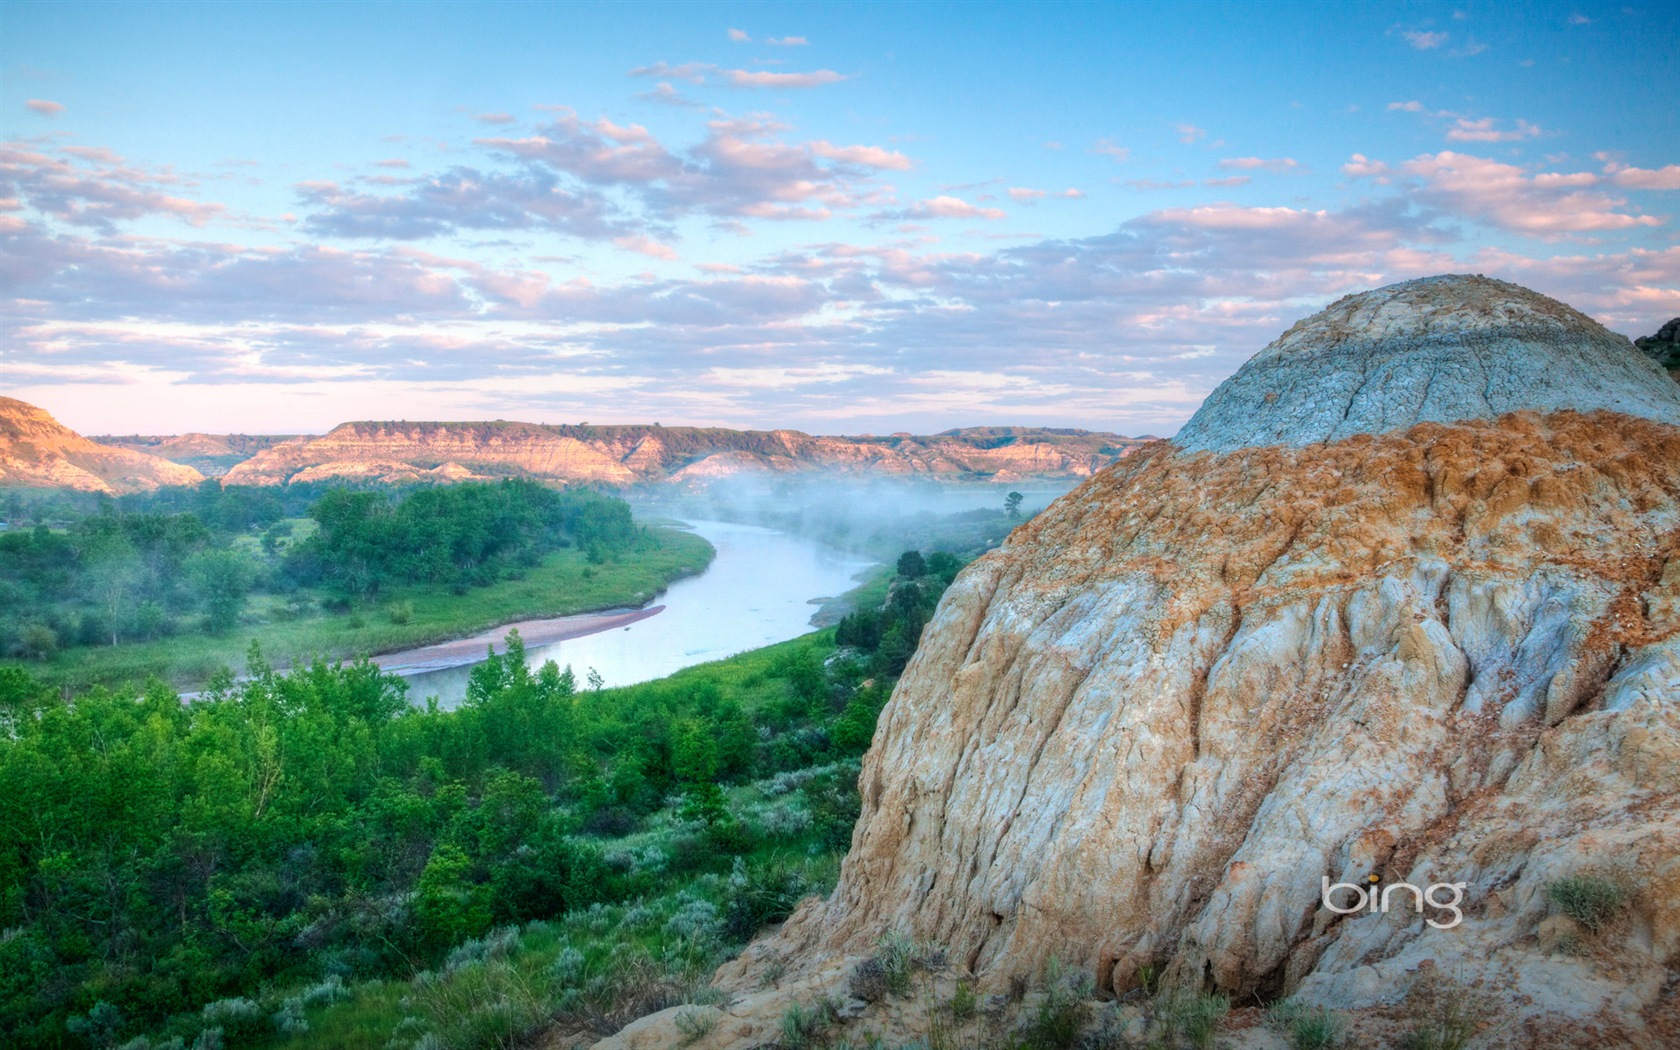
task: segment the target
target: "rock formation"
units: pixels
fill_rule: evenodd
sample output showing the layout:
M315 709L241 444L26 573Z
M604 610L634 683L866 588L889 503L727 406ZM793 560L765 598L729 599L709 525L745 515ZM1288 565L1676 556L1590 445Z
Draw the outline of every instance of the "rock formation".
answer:
M117 494L149 490L168 485L192 485L204 480L198 470L139 452L95 443L62 426L50 415L34 405L0 396L0 486L49 487Z
M1667 322L1653 335L1638 338L1634 341L1636 346L1677 379L1680 379L1680 318L1674 318Z
M1628 341L1567 306L1519 286L1479 276L1444 276L1411 281L1346 297L1288 330L1223 383L1174 440L1182 450L1228 451L1261 444L1304 445L1387 431L1417 423L1493 418L1511 411L1603 410L1673 422L1677 399L1670 388L1649 382L1655 367L1641 355L1628 353Z
M708 482L744 474L794 475L804 471L864 475L1010 481L1028 477L1084 478L1143 442L1109 434L1029 428L974 428L925 437L818 437L791 430L757 431L655 426L551 426L511 422L486 423L347 423L320 437L295 439L264 450L229 470L224 479L231 484L271 484L336 477L405 481L445 466L476 476L521 475L551 480L611 483Z
M1515 285L1443 276L1354 296L1295 326L1211 396L1180 436L1122 460L1070 493L964 572L948 592L882 716L861 776L863 809L837 888L721 971L717 983L744 996L700 1047L743 1046L772 1037L778 1003L843 989L845 972L890 930L943 949L989 991L1038 974L1053 956L1094 974L1100 993L1124 994L1152 971L1170 987L1219 990L1246 1002L1286 996L1370 1015L1369 1045L1391 1045L1383 1020L1425 973L1445 973L1498 998L1504 1023L1493 1045L1666 1047L1680 1030L1680 572L1680 389L1631 346L1575 312ZM1463 924L1440 930L1401 892L1389 913L1338 915L1321 905L1322 879L1359 884L1374 874L1383 885L1463 883ZM1578 875L1610 879L1628 895L1614 934L1596 938L1553 911L1549 887ZM670 1018L649 1018L607 1046L661 1046ZM781 991L759 991L764 973L781 973Z

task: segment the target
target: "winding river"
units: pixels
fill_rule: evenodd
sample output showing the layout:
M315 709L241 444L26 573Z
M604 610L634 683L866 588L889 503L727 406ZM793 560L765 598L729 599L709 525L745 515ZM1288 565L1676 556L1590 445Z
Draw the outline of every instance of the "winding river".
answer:
M796 637L812 629L810 621L822 601L855 587L856 577L873 564L862 557L774 529L717 521L692 521L687 524L716 548L716 556L704 574L674 582L658 600L658 611L632 622L527 650L528 661L534 668L549 660L572 668L581 689L592 669L609 686L627 685L663 677L683 668ZM443 707L454 707L462 701L471 664L403 673L416 702L435 695Z

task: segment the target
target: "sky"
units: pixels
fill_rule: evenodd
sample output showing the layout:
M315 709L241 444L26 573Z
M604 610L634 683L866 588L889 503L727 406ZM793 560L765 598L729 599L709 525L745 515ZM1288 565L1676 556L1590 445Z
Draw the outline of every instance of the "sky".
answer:
M0 392L37 404L82 433L310 433L361 418L689 424L850 434L1023 424L1169 436L1222 380L1289 325L1342 295L1425 274L1483 272L1557 297L1631 337L1680 313L1680 9L1669 3L1244 4L0 3Z

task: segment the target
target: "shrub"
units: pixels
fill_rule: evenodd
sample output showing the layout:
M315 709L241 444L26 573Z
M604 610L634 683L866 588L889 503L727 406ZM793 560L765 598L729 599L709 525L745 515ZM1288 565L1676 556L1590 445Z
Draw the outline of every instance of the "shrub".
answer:
M713 1009L701 1007L688 1007L678 1011L674 1024L683 1037L683 1045L687 1045L700 1039L710 1033L717 1023L719 1013Z
M1563 913L1593 933L1599 932L1621 912L1627 903L1627 894L1619 884L1612 880L1598 876L1582 875L1567 878L1548 884L1548 896Z
M707 900L690 898L665 923L665 932L676 938L704 945L713 944L721 938L724 928L724 923L719 914L717 907Z
M1341 1042L1342 1026L1338 1018L1322 1006L1309 1006L1289 1000L1274 1004L1268 1011L1268 1021L1286 1034L1295 1050L1332 1050Z
M568 945L561 950L549 967L549 976L558 988L578 988L583 987L586 964L586 958L581 951Z
M405 1005L416 1011L438 1043L454 1050L501 1050L518 1046L548 1022L550 1016L545 984L502 959L475 961L447 973L423 973L414 979Z
M306 1032L309 1026L304 1014L304 1004L300 996L284 1000L280 1010L272 1015L271 1020L276 1031L283 1035L294 1035Z
M1077 1045L1088 1018L1088 1000L1093 991L1093 983L1088 975L1078 971L1068 971L1057 959L1052 959L1046 969L1043 995L1020 1033L1021 1046L1030 1050L1063 1050Z
M960 1020L970 1018L978 1011L978 997L973 985L967 980L957 982L949 1005L953 1016Z
M822 1035L836 1020L837 1012L833 1003L826 999L820 999L808 1004L794 1003L782 1014L780 1043L784 1050L808 1050L818 1044Z
M202 1019L208 1028L220 1029L225 1038L237 1041L256 1036L266 1028L268 1019L261 1007L255 1001L241 997L218 1000L206 1005L201 1012Z
M732 941L744 942L765 925L787 919L800 900L815 889L802 871L779 858L763 865L749 866L739 856L735 861L726 889L727 899L722 933Z
M406 625L412 621L414 614L414 606L411 600L402 600L390 604L386 610L391 623L397 625Z
M1400 1041L1401 1050L1465 1050L1475 1038L1490 1013L1490 1005L1461 984L1443 979L1437 975L1427 975L1414 984L1405 1002L1409 1028Z
M1195 1046L1201 1048L1211 1047L1220 1024L1229 1010L1229 999L1217 994L1177 994L1166 1001L1162 1015L1166 1039L1169 1043L1180 1033Z
M72 1017L66 1023L67 1030L72 1034L83 1036L93 1047L103 1048L114 1044L116 1034L122 1025L121 1011L111 1003L100 999L86 1014Z
M891 990L884 964L879 956L872 956L856 963L848 976L848 991L853 998L873 1003L887 996Z
M345 988L342 978L336 974L330 974L320 982L305 990L300 997L305 1007L327 1005L349 997L349 991Z

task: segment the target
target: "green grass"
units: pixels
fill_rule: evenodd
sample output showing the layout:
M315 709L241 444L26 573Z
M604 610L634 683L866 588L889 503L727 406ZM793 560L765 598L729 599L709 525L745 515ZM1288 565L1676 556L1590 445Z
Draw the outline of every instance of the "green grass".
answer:
M457 595L444 588L422 585L385 587L375 600L346 613L314 612L289 620L285 601L274 595L254 595L241 628L219 636L192 634L110 647L78 647L62 651L46 663L22 665L35 677L55 687L79 690L94 685L115 686L156 677L178 688L198 688L222 667L242 668L251 642L258 640L271 663L285 666L317 655L331 659L380 654L445 641L522 619L560 616L642 604L673 580L703 570L715 553L705 539L683 530L650 528L655 545L600 565L590 565L583 553L572 548L553 553L515 579L507 579ZM387 610L394 605L413 606L407 623L394 623Z
M1553 882L1548 885L1548 896L1563 913L1591 932L1597 933L1610 923L1627 905L1627 892L1616 882L1606 878L1589 875L1579 875Z

